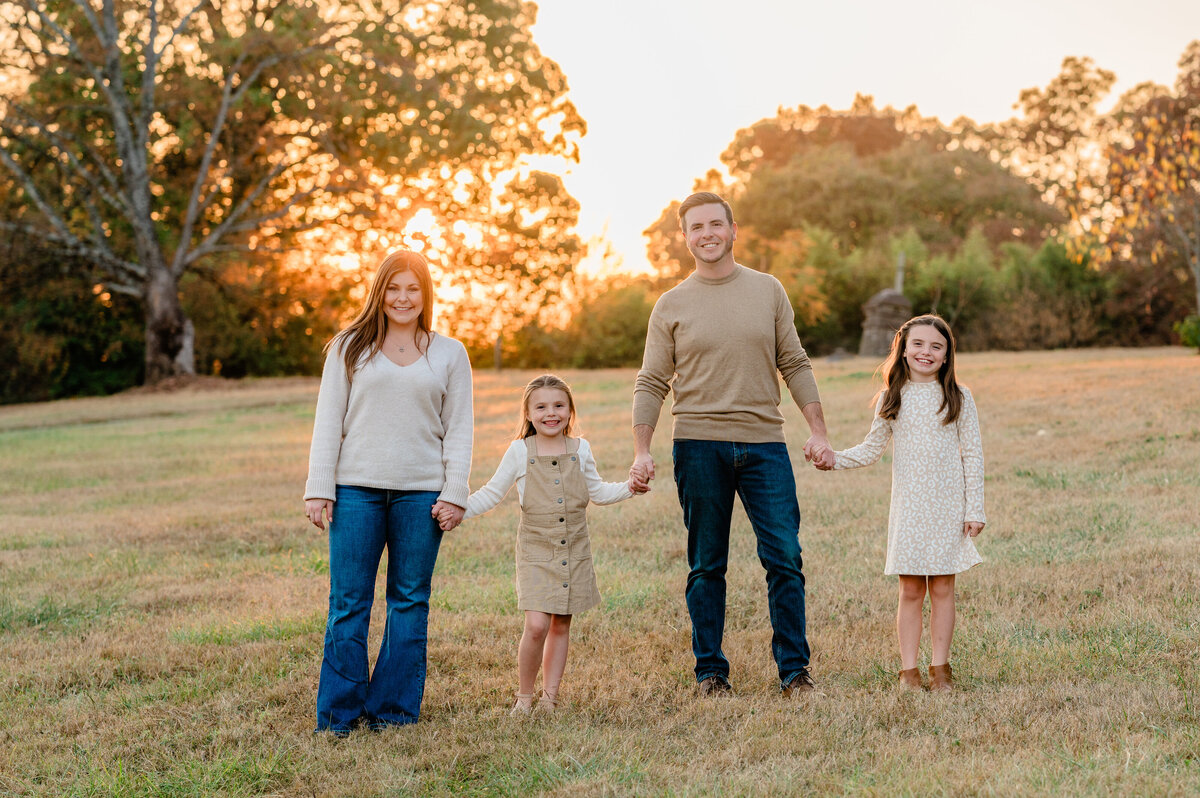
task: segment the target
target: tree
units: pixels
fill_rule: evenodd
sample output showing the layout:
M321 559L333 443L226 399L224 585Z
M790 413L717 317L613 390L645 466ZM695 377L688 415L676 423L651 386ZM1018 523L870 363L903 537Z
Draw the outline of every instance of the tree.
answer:
M1172 257L1182 261L1191 275L1196 303L1194 307L1200 314L1200 39L1190 43L1179 62L1180 72L1173 95L1168 92L1143 94L1140 106L1120 116L1127 134L1122 141L1114 141L1108 150L1110 203L1117 213L1106 238L1110 255L1119 258L1138 249L1146 251L1153 263L1169 264Z
M520 167L525 154L577 157L576 140L585 126L567 98L564 75L532 42L533 9L518 0L340 3L312 0L197 0L193 3L102 0L0 0L0 17L7 25L0 95L0 158L21 195L20 208L0 220L4 228L40 237L102 270L105 289L140 300L145 314L147 381L194 371L192 328L180 300L180 279L216 254L286 252L304 232L336 225L353 233L354 250L396 242L369 235L382 217L395 231L427 212L460 239L488 242L488 232L451 227L493 224L497 210L518 221L490 237L517 250L547 252L544 269L568 270L573 202L555 179L533 179ZM529 230L548 204L560 209L553 242ZM486 276L497 281L529 269L529 258L491 264Z
M930 312L942 316L952 328L958 330L958 337L963 338L965 333L965 323L981 317L992 307L999 280L999 276L993 264L992 249L980 230L973 230L960 249L952 255L940 254L914 269L915 273L908 295L914 299L913 312Z
M974 227L982 229L994 246L1013 238L1037 243L1058 216L1031 187L983 154L961 146L935 119L922 118L915 109L875 108L870 97L859 96L850 110L811 109L781 110L778 115L738 132L722 158L734 180L724 191L736 205L738 226L752 225L761 239L783 236L787 231L815 227L831 231L844 252L881 243L912 228L935 250L949 251L958 247ZM678 261L679 247L664 236L667 211L647 233L651 237L648 258L662 270Z
M23 236L13 236L0 249L0 259L7 267L0 270L0 353L0 404L54 399L74 396L112 393L136 382L142 372L143 358L138 309L131 298L108 293L93 279L88 279L88 264L74 262Z
M923 298L933 300L933 294L969 320L966 304L987 295L985 275L973 266L992 262L977 249L993 250L1010 241L1037 243L1062 216L1040 198L1037 190L983 153L966 147L935 119L922 118L916 109L876 109L870 97L859 96L849 110L811 109L781 110L778 115L739 132L721 157L734 179L723 190L734 206L739 228L739 262L775 274L790 292L804 343L815 351L853 347L861 333L861 306L872 294L893 284L897 251L918 248L958 277L968 273L982 281L964 293L941 282ZM680 271L686 249L669 224L674 222L673 205L650 230L649 260L665 273ZM909 263L914 274L927 258ZM712 173L702 182L715 183Z
M969 141L977 133L986 143L985 147L1008 169L1031 182L1046 200L1064 213L1072 225L1071 235L1085 234L1095 224L1094 212L1103 197L1103 162L1096 157L1106 135L1108 119L1097 108L1117 79L1113 72L1097 67L1090 57L1066 57L1058 75L1044 88L1032 87L1020 92L1018 104L1022 117L963 134Z
M496 210L489 210L486 204L462 215L475 221L445 232L446 240L454 242L434 248L458 254L452 269L452 288L457 288L458 297L446 301L455 334L473 353L490 347L497 368L507 347L505 340L540 317L551 299L560 295L565 279L584 248L574 231L579 205L565 190L559 177L531 169L518 175L494 200Z

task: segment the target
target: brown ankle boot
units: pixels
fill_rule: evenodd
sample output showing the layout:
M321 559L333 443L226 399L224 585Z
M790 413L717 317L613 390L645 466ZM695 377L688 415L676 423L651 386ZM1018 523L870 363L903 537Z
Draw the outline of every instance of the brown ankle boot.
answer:
M915 667L908 669L900 670L898 676L898 683L900 688L907 691L916 690L921 690L923 686L921 680L919 669Z
M930 691L948 691L953 689L953 680L952 669L949 663L939 666L932 665L929 667L930 687Z

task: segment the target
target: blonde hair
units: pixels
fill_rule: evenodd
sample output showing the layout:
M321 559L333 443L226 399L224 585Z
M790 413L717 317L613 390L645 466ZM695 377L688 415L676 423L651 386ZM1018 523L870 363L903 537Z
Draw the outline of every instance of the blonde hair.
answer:
M520 420L515 440L521 440L537 432L529 417L528 406L532 393L536 390L545 388L559 390L566 394L568 401L568 419L563 432L564 436L570 436L573 431L576 418L576 410L570 387L565 381L553 374L545 374L534 379L525 387L521 402Z
M355 319L326 345L326 351L335 346L342 346L348 382L352 382L353 376L364 356L369 357L380 351L387 329L387 318L383 307L387 287L395 275L411 271L416 278L422 294L422 309L417 320L416 346L422 354L426 351L431 335L433 311L433 298L432 281L427 261L418 253L407 250L396 250L386 255L377 269L362 308Z

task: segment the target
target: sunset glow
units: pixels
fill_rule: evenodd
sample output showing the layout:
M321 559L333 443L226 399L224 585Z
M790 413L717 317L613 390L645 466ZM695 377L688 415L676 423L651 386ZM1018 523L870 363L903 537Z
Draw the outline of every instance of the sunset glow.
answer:
M566 186L581 204L579 233L585 240L607 234L627 271L646 271L644 231L670 202L690 192L693 180L720 165L719 156L738 130L775 114L779 107L849 107L857 92L874 96L877 107L917 105L922 113L949 123L961 115L982 122L1008 119L1022 89L1048 83L1066 56L1091 56L1099 66L1116 72L1118 82L1109 100L1145 80L1171 85L1177 72L1176 61L1186 44L1200 32L1200 4L1183 0L1149 0L1136 6L1116 0L1099 0L1086 7L1017 0L1001 15L989 4L888 3L877 0L848 4L747 0L736 5L708 0L682 4L616 0L603 4L585 4L570 0L539 0L535 39L544 53L560 65L569 79L570 96L589 125L578 163L565 171Z

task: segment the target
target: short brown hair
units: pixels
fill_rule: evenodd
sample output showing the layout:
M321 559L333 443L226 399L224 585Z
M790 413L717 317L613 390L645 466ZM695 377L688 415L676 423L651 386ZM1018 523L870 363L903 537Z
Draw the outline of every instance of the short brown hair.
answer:
M678 218L682 229L684 226L686 213L693 208L707 204L719 204L724 208L728 224L733 225L733 215L731 207L720 195L712 192L698 192L692 194L681 203L678 209Z

